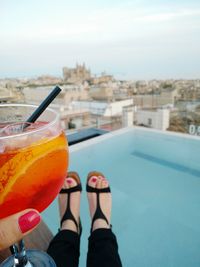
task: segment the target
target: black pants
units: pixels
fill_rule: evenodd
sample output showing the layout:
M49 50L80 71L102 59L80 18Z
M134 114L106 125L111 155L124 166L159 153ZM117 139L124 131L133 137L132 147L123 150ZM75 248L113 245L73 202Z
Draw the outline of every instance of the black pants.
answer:
M88 250L87 259L87 267L123 267L118 253L118 247L116 238L111 229L98 229L93 232L89 238ZM78 267L80 251L80 238L78 234L72 231L68 230L61 230L53 239L50 244L47 252L54 260L57 266L58 267Z

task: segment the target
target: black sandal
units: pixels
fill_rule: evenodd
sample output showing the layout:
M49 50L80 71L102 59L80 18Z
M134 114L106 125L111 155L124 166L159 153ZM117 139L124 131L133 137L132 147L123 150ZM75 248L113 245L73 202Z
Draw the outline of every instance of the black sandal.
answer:
M77 222L74 216L71 211L70 204L70 194L74 192L80 192L82 191L82 187L81 182L79 176L76 172L69 172L68 171L67 178L71 178L75 180L77 183L76 187L61 189L62 190L58 193L63 194L68 194L67 203L67 207L65 212L61 220L60 224L60 228L61 228L63 221L68 220L72 220L76 226L77 230L77 233L81 236L82 231L82 227L80 218L79 217L79 222Z
M104 175L103 174L99 172L93 171L88 174L87 180L86 191L90 193L96 193L97 199L97 203L96 210L92 219L91 228L90 232L91 231L92 232L94 222L98 219L102 219L105 220L109 227L112 228L112 225L110 224L109 223L100 206L100 201L99 197L100 193L110 193L111 191L109 186L105 188L100 189L89 186L88 183L89 179L93 176L100 176L104 177Z

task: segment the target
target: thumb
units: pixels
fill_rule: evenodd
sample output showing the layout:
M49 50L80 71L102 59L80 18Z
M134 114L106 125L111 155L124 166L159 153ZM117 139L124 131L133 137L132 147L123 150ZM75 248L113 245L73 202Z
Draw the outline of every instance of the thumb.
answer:
M13 244L21 239L27 234L31 232L37 226L41 220L41 216L40 215L36 210L31 209L27 209L25 210L20 212L12 215L8 217L1 219L0 220L0 250L7 248Z

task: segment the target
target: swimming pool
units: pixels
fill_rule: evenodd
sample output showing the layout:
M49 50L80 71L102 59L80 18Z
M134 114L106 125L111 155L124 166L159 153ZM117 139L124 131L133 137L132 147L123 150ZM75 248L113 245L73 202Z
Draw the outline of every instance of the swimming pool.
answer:
M78 144L70 147L70 170L78 170L84 186L87 174L90 170L100 170L109 178L113 197L113 209L112 218L113 230L118 237L119 249L122 260L123 266L130 267L159 266L166 267L177 266L186 267L200 266L200 158L200 138L186 135L164 132L136 127L132 127L113 132ZM87 247L87 238L89 234L90 224L86 193L82 194L81 217L83 226L80 265L85 267ZM44 212L44 217L54 234L59 226L57 205L55 201L48 210Z

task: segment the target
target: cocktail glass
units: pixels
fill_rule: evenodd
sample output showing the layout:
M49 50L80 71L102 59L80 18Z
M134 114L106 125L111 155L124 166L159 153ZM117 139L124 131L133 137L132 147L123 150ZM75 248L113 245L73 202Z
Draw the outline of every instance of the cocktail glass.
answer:
M26 123L26 119L36 110L37 106L21 104L6 104L0 106L0 219L28 208L33 208L41 212L48 207L51 202L55 199L61 188L67 171L68 163L68 147L66 138L61 128L59 116L54 110L47 108L38 119L35 123ZM14 246L15 255L9 258L0 265L4 267L19 266L55 266L54 262L46 253L33 250L25 250L22 240L18 246Z

